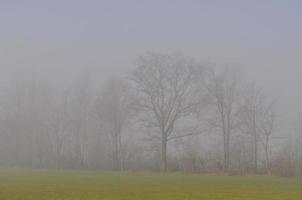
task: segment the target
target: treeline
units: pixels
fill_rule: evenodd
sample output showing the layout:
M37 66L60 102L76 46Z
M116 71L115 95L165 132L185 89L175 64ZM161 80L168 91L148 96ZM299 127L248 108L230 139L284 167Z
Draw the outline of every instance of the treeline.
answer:
M186 172L240 174L258 173L294 176L302 174L302 130L297 126L295 139L288 145L284 142L276 148L271 148L280 122L276 100L268 95L256 84L246 78L240 69L231 67L218 67L208 62L198 62L179 54L146 53L137 59L134 68L123 78L109 78L105 83L101 83L89 73L82 73L71 83L56 83L56 76L47 81L31 72L25 76L12 78L9 85L2 88L0 118L0 165L7 167L75 169L122 170L136 171L140 170L181 171Z

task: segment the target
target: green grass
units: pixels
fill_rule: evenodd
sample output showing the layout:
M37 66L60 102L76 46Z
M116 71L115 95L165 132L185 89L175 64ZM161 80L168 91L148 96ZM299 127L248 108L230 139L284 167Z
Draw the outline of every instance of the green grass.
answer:
M44 171L0 170L0 200L103 200L115 200L119 199L124 200L187 200L191 199L206 200L302 200L302 179L291 179L272 177L227 177L221 176L199 175L168 174L164 175L153 173L125 173L103 172L55 171Z

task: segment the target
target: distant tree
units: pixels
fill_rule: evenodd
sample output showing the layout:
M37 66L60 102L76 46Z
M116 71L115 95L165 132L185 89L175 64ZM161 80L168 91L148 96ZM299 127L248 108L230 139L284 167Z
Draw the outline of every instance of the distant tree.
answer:
M49 127L48 123L50 116L53 92L53 90L47 81L41 79L37 76L32 76L27 74L22 77L18 77L18 79L13 79L10 85L6 91L5 96L1 99L3 104L1 106L1 135L5 138L0 139L6 147L5 151L2 151L2 154L7 153L8 163L14 166L29 167L42 167L47 166L51 163L51 159L49 159L49 152L51 152L51 146L48 140L49 132Z
M85 164L87 156L87 145L88 123L90 117L91 95L90 91L91 83L91 76L89 72L83 73L76 79L71 88L71 97L72 99L70 103L71 108L70 110L71 114L71 118L70 129L73 134L72 138L70 138L74 140L74 144L75 150L74 148L75 158L77 163L79 167L85 167Z
M104 128L110 135L113 141L113 153L115 169L124 170L123 142L123 138L122 138L125 127L130 120L131 112L131 100L130 102L131 97L129 88L128 84L125 80L119 79L110 79L106 84L101 93L98 97L96 102L97 114L100 122Z
M175 135L175 125L180 119L190 115L200 106L200 98L196 97L199 92L198 88L198 80L203 72L204 66L177 54L167 54L149 53L139 57L136 68L133 72L131 78L137 93L137 101L136 105L146 112L150 114L148 119L146 120L149 125L156 127L159 132L155 137L160 139L161 143L160 160L160 170L164 173L167 169L167 145L168 141L174 139L194 134L192 132L181 135Z
M270 101L272 102L265 101L260 111L260 119L259 126L260 140L264 147L265 153L265 164L266 170L269 174L270 172L270 140L275 128L276 122L276 105L275 101Z
M232 133L237 126L238 128L238 120L237 116L238 112L238 98L239 94L240 72L233 68L226 67L222 71L218 71L213 67L208 68L206 75L204 79L204 85L207 89L212 100L212 104L215 108L215 114L214 119L209 121L211 126L216 127L221 130L223 138L223 150L224 154L223 161L223 171L228 172L230 165L230 138Z
M260 140L259 125L260 127L261 118L260 113L263 108L264 99L264 95L261 89L257 88L254 84L252 84L249 86L243 91L242 100L240 107L240 112L241 128L242 132L243 132L251 136L252 146L252 158L253 168L254 172L257 172L258 162L258 143Z
M295 162L297 169L298 167L298 172L301 176L302 174L302 115L300 112L297 117L296 125L295 130L294 141L291 142L292 150L291 149Z
M267 171L269 172L269 146L270 138L274 128L276 115L275 105L275 101L270 101L265 94L261 89L256 87L255 84L252 84L244 90L242 97L242 101L240 105L240 120L241 122L240 127L242 132L247 134L251 136L252 146L252 156L253 166L254 172L257 172L258 164L258 159L259 149L258 145L259 141L263 146L265 151L265 166Z
M51 135L50 140L51 138L53 148L54 150L55 162L56 166L58 169L62 167L63 156L64 150L64 145L66 145L66 142L68 137L68 133L69 125L68 123L71 116L68 108L68 104L70 99L70 92L69 90L65 90L63 95L56 95L56 100L53 102L52 107L52 111L50 114L50 118L49 122Z

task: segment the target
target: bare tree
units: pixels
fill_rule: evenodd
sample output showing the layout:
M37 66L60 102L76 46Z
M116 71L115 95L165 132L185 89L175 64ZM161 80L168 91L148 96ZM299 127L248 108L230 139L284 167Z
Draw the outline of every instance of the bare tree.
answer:
M265 160L265 166L268 173L269 171L269 148L270 138L274 128L276 115L275 105L275 101L270 101L265 94L261 89L256 87L255 84L251 84L243 93L242 97L242 101L240 105L240 122L241 120L240 128L242 132L247 134L251 136L252 150L252 164L254 172L257 172L258 164L258 155L260 154L258 145L259 141L263 146L264 148Z
M86 72L80 75L74 83L71 89L72 97L73 98L71 107L72 105L71 113L72 111L71 127L74 137L73 137L75 144L75 158L78 163L80 167L84 167L85 163L87 148L86 150L87 134L87 126L90 115L89 111L90 111L91 98L90 91L91 81L91 77L90 73Z
M50 106L52 99L53 91L49 84L45 81L36 76L27 76L14 80L10 86L5 99L3 99L3 104L1 108L2 130L5 134L8 151L10 155L13 159L11 164L16 166L39 167L47 166L51 163L49 159L45 158L51 150L51 146L48 142L49 131L49 127L47 123L49 119L51 110Z
M64 145L68 136L68 121L70 117L69 115L68 108L68 101L70 96L69 91L70 90L65 90L62 99L60 95L57 95L56 101L54 102L53 102L51 115L49 124L52 137L51 136L52 140L55 157L56 166L58 169L62 167L61 162L63 158Z
M267 173L270 173L270 139L275 127L276 117L276 112L275 101L271 101L273 102L265 102L265 103L262 107L260 113L260 120L259 125L260 139L262 144L263 144L265 152L265 165Z
M178 120L191 114L200 104L200 98L197 98L198 89L197 88L197 81L200 77L199 75L203 70L203 66L198 64L191 60L187 60L183 56L175 54L170 55L153 53L149 53L138 58L137 67L132 74L132 78L134 85L138 92L137 97L137 104L141 109L150 114L147 120L148 124L156 127L159 134L155 136L161 140L160 162L160 170L164 173L167 169L167 145L168 141L177 137L183 137L194 134L192 132L177 136L174 134L175 125Z
M300 113L297 118L298 118L296 128L296 132L294 146L294 154L295 156L299 167L297 168L301 171L299 172L302 173L302 117L301 113Z
M215 116L213 120L210 120L210 125L218 128L221 130L223 138L223 150L224 154L223 169L226 173L229 169L230 163L230 138L233 130L238 126L237 113L237 99L239 92L240 73L234 69L231 69L227 67L220 72L215 71L214 67L210 67L212 68L208 68L206 76L204 79L204 85L207 89L212 99L213 106L216 108Z
M260 113L263 106L264 100L264 95L261 89L257 88L254 84L252 84L245 90L243 95L242 102L240 106L241 131L251 136L252 146L252 158L253 168L254 172L257 172L258 162L258 143L260 139L260 133L258 133L261 119Z
M96 105L97 109L97 113L100 120L103 125L104 129L109 133L113 141L113 150L114 164L116 169L123 171L124 169L123 143L123 139L122 137L124 129L130 119L131 111L130 102L131 104L130 98L130 94L129 87L127 82L121 79L112 79L107 82L101 94L97 99Z

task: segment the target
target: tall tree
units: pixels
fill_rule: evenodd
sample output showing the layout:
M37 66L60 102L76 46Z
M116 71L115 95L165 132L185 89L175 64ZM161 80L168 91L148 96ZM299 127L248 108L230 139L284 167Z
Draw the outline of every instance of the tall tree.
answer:
M238 120L237 116L238 106L237 107L239 92L240 72L233 68L226 67L222 71L218 71L213 67L207 69L207 73L204 79L204 85L207 89L212 100L213 105L216 109L214 120L211 120L210 125L217 127L221 130L223 138L223 171L228 172L230 165L230 139L231 135L234 130L238 125Z
M268 101L266 98L260 110L260 116L259 127L258 127L260 135L260 140L263 145L265 153L265 166L267 173L271 173L270 166L270 140L275 128L277 115L276 114L276 102L274 101Z
M114 165L115 169L124 170L123 140L123 134L125 127L130 120L131 110L131 103L130 98L131 100L130 92L128 84L125 80L119 79L112 79L108 81L99 97L97 99L96 105L97 109L97 113L98 117L103 125L104 129L109 133L112 139L113 143L113 155Z
M200 100L197 96L198 91L197 84L204 67L191 60L189 60L178 54L167 54L149 53L140 57L139 57L136 68L132 74L132 79L134 83L134 86L138 92L137 97L137 105L146 112L151 114L151 117L146 120L160 131L158 136L161 142L160 159L160 170L164 173L167 169L167 143L175 136L174 132L175 126L178 120L191 114L200 104ZM183 135L179 135L176 137L183 137L190 134L185 134Z
M252 143L252 163L253 169L256 174L258 166L258 161L259 149L258 145L259 141L263 146L265 151L265 166L268 173L269 171L269 146L270 138L274 128L276 115L275 105L275 101L270 101L265 94L261 89L255 86L255 84L250 84L244 91L242 97L242 101L240 105L240 120L241 122L240 127L242 132L250 135Z
M242 102L240 106L240 108L241 130L251 136L252 146L252 164L254 172L257 172L258 162L258 143L260 139L260 135L259 131L260 121L261 121L260 112L262 108L264 99L264 95L261 89L257 88L254 84L251 84L243 93L242 98Z
M71 113L72 111L71 127L73 134L74 143L75 151L75 157L76 161L79 165L79 167L84 167L87 155L86 156L87 151L86 146L87 138L88 130L87 132L88 127L88 123L90 115L91 97L90 91L91 81L91 76L89 72L85 72L78 77L72 86L71 90L72 98L72 105Z

